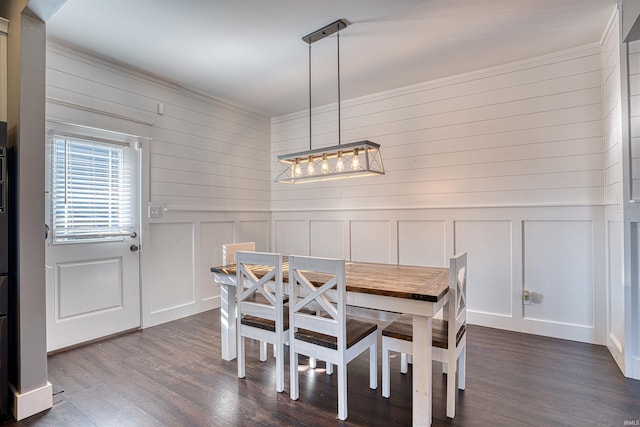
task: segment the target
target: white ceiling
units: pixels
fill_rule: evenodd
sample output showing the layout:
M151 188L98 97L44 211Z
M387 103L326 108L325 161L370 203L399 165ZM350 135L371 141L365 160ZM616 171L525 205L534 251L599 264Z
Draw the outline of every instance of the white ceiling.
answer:
M48 38L271 117L308 109L308 45L300 38L342 17L353 24L340 32L341 96L343 100L456 74L506 63L598 41L616 5L615 0L234 0L68 0L47 23ZM337 101L336 35L312 44L313 76L313 106L323 105Z

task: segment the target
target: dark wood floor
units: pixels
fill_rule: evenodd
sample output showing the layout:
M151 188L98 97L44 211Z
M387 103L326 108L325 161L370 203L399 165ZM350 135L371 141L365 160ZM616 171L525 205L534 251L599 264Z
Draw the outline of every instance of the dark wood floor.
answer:
M10 426L266 426L327 426L331 425L404 426L411 424L411 376L399 374L399 357L392 362L391 399L382 399L380 390L369 391L367 353L349 364L348 387L349 418L345 423L337 420L337 375L328 376L321 370L308 370L301 375L299 400L295 402L289 400L287 375L285 393L275 393L274 358L260 364L257 345L249 343L247 347L248 356L247 379L237 379L235 361L227 362L220 359L219 309L208 312L54 355L49 358L49 377L54 389L54 407L50 410ZM434 426L454 425L475 426L611 426L636 425L640 419L640 381L624 379L605 347L540 337L475 326L468 326L467 388L458 394L457 415L453 421L445 417L445 376L440 373L440 363L434 363Z

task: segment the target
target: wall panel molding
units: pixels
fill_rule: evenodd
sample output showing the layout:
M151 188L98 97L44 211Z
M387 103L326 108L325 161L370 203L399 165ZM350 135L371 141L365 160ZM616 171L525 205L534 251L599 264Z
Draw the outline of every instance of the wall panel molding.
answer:
M144 328L220 307L220 285L215 283L210 268L224 264L222 244L255 241L257 251L269 251L271 246L270 214L249 212L212 212L192 211L186 212L168 211L148 225L150 229L147 237L142 244L141 260L142 288L143 296L142 307Z
M512 246L513 220L487 219L483 220L473 219L455 219L454 224L454 253L467 252L468 273L467 302L468 311L500 316L512 317L514 310L513 298L514 290L512 268L513 259Z
M273 223L296 223L296 233L310 233L312 244L314 235L333 233L330 245L322 244L322 256L345 258L353 260L378 261L387 255L391 264L408 260L410 264L442 266L442 259L447 260L456 251L467 250L469 254L469 306L468 319L470 323L516 331L600 344L606 341L606 323L602 301L605 290L605 272L596 266L604 264L604 251L595 249L598 245L604 246L604 227L604 206L494 208L410 209L307 211L296 210L272 212ZM565 265L556 266L557 254L547 250L546 240L528 241L528 248L537 252L536 262L545 264L544 272L551 277L555 274L565 277L565 286L574 291L573 298L591 301L591 324L575 322L583 313L569 304L567 318L556 319L549 316L528 317L522 302L523 281L530 257L526 249L525 225L533 222L547 224L579 224L571 234L571 239L559 240L572 247L574 238L579 242L590 242L589 263L586 267L590 281L586 286L579 274L572 278L567 278ZM537 302L535 308L544 313L566 296L559 290L545 290L545 298ZM273 241L284 238L288 233L279 236L280 228L272 225ZM381 250L370 252L368 246L377 246ZM568 255L568 260L574 260L573 255ZM599 303L602 308L592 308Z
M524 287L530 291L533 304L524 306L524 318L531 321L574 325L592 329L596 322L596 310L595 273L593 221L577 220L523 220L523 243ZM550 299L549 295L556 296Z

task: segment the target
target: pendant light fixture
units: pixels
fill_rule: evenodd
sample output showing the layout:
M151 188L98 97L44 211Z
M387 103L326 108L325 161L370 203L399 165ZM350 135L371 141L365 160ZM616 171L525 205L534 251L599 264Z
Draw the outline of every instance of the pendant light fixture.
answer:
M385 174L380 151L380 145L367 140L341 144L340 90L340 36L339 31L347 27L350 23L344 19L340 19L302 38L302 40L309 44L309 150L278 156L274 181L293 184L351 177L381 175ZM316 149L312 149L312 132L311 123L312 115L311 92L311 44L324 38L336 32L337 44L338 109L338 145Z

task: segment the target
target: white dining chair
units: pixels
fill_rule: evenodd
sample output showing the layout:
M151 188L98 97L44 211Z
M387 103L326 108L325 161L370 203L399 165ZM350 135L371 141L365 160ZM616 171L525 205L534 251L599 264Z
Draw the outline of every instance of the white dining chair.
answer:
M455 415L456 387L456 377L458 377L458 389L465 390L466 352L466 315L467 253L463 252L450 259L449 300L443 308L443 319L432 319L432 359L443 363L443 370L447 375L446 416L453 419ZM390 397L390 351L401 352L401 373L407 373L407 355L412 354L413 339L411 317L393 322L382 330L382 396L386 398Z
M255 242L243 242L239 243L227 244L223 245L223 252L224 264L227 265L236 264L236 254L238 251L255 252L256 250L256 246ZM266 361L268 357L267 354L267 343L262 341L260 343L260 361ZM264 298L263 300L259 294L254 297L264 303ZM275 346L274 348L274 355L275 353ZM285 298L285 302L288 300Z
M348 415L347 404L347 364L369 348L370 382L370 389L377 389L377 325L346 318L346 307L345 260L299 256L290 256L289 261L289 292L290 336L289 340L290 352L290 399L295 400L299 399L298 354L325 360L329 364L336 365L338 372L338 418L345 421Z
M236 253L239 251L256 252L256 246L255 242L244 242L240 243L227 244L223 245L223 257L225 265L236 264Z
M236 278L237 324L236 328L238 340L237 366L239 379L245 377L245 338L250 338L258 340L262 343L270 343L274 345L276 364L276 390L280 392L284 391L284 347L289 338L289 322L288 313L283 303L282 258L280 254L238 251L236 263L237 269ZM262 271L259 279L254 272L257 267Z

